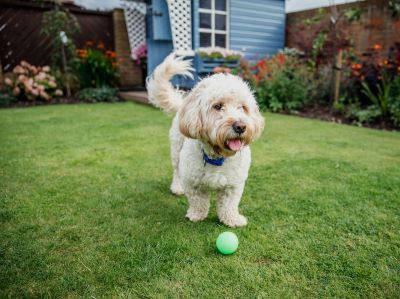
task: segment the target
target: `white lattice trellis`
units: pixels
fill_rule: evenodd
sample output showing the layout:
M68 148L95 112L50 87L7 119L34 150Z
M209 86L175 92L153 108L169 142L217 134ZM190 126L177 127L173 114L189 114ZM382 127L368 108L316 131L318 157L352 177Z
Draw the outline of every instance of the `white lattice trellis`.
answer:
M127 29L131 51L133 59L137 58L135 54L136 50L146 42L146 24L145 20L146 10L146 4L141 2L129 1L124 1L120 0L121 4L124 9L124 12Z
M172 33L174 49L178 55L194 55L194 51L192 49L192 41L191 18L191 0L167 0L168 4L169 13Z

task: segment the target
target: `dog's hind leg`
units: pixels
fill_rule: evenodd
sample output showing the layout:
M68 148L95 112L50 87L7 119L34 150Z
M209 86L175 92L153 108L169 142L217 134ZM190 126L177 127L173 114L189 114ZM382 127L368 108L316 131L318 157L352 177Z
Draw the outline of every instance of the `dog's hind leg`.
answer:
M173 194L179 195L183 195L184 193L179 175L179 164L180 154L183 144L184 140L184 136L179 132L177 118L176 116L173 121L173 124L171 128L169 136L170 138L170 142L171 158L173 170L173 179L171 184L170 189Z

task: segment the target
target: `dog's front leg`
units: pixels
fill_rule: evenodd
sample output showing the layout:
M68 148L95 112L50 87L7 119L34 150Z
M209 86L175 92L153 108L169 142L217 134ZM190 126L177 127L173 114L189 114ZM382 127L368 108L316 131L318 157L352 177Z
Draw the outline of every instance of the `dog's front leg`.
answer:
M247 225L247 218L239 213L239 205L242 194L244 188L244 184L239 185L241 186L228 187L218 193L218 204L217 209L219 220L226 225L230 227L238 227Z
M186 217L190 219L192 222L196 222L204 220L207 216L209 211L210 201L208 192L198 187L194 187L190 186L185 188L185 193L187 197L189 204L189 208L187 211Z

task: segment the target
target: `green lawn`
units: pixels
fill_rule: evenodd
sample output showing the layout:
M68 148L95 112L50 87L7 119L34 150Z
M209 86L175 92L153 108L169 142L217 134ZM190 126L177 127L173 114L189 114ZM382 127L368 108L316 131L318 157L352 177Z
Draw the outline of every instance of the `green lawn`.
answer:
M231 256L221 256L214 251L214 243L218 234L228 229L218 223L214 201L208 220L193 225L184 218L187 204L185 198L172 196L169 191L172 170L169 158L168 130L172 119L156 109L130 103L116 104L66 105L0 110L0 297L171 298L258 298L319 297L399 298L400 291L400 134L322 122L289 116L266 114L267 126L262 138L253 145L253 162L240 209L250 219L247 227L234 230L240 239L239 251Z

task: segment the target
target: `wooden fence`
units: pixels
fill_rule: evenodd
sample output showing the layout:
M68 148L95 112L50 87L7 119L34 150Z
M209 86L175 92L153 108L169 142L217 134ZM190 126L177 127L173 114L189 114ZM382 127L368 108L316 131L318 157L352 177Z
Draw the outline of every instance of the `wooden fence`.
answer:
M54 5L47 3L43 3L39 4L31 1L10 1L0 0L0 62L3 72L10 72L22 59L34 65L47 65L51 63L51 50L52 46L48 37L41 32L41 24L43 13L52 9ZM82 9L74 6L66 7L77 19L81 28L80 32L74 35L73 38L78 48L83 47L86 41L103 42L106 49L115 50L114 43L114 33L112 12L101 12Z

